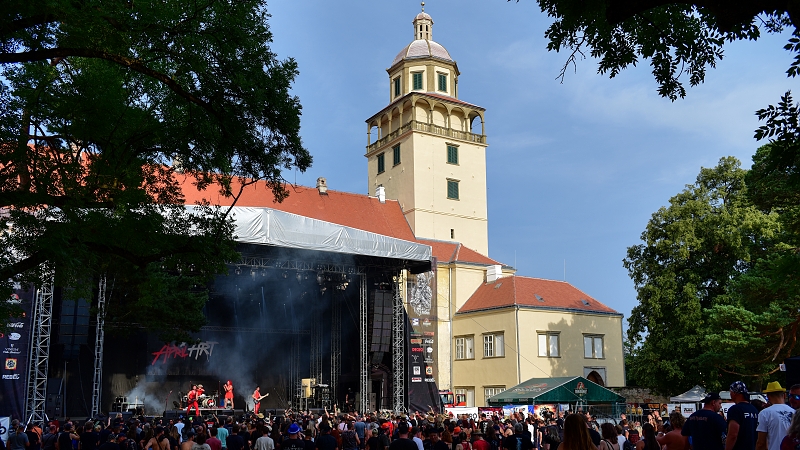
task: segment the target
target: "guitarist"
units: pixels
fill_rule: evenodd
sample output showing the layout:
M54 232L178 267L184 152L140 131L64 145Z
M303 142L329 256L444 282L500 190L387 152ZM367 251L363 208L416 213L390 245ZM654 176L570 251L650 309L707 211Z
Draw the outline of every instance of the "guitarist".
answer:
M260 392L260 386L256 386L256 387L252 395L252 397L254 401L254 414L258 414L259 413L260 403L261 400L269 395L269 393L266 394L262 396Z

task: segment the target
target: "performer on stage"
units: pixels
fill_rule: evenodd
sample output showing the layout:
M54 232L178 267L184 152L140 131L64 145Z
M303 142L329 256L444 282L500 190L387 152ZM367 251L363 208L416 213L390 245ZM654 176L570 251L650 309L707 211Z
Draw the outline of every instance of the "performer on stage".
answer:
M258 414L259 412L260 402L263 397L261 395L260 390L260 386L256 386L256 387L252 395L252 397L254 401L254 414Z
M188 392L187 397L187 403L188 403L186 415L189 416L193 406L195 409L195 415L199 417L199 407L197 399L198 396L197 391L198 387L196 385L192 385L192 389Z
M223 387L225 392L224 397L225 403L224 407L230 409L234 409L233 400L233 386L231 380L228 380L226 384Z

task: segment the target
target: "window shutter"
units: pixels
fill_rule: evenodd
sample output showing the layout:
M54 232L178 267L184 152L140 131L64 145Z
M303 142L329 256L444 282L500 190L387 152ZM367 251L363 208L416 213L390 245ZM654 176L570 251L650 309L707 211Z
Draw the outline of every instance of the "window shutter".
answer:
M384 155L383 153L377 156L378 174L385 172L385 166Z
M459 190L458 181L448 180L447 191L447 195L449 199L459 199Z

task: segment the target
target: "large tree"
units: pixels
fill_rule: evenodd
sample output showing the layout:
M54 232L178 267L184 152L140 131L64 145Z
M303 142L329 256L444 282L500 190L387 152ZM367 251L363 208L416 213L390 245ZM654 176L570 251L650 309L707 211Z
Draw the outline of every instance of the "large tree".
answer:
M735 328L721 321L721 316L741 306L740 298L733 300L730 294L732 281L752 268L755 262L766 255L780 235L781 228L776 214L762 212L750 203L744 181L746 172L734 157L726 157L714 168L702 168L695 183L671 199L668 207L663 207L654 213L641 237L643 243L629 248L624 264L635 284L639 304L633 308L629 321L628 338L634 347L627 369L637 383L664 393L673 393L700 384L710 388L718 388L728 375L745 370L751 370L764 346L745 348L746 352L725 359L714 357L726 349L721 344L727 335L726 330ZM759 330L750 330L749 338L762 331L761 324L749 324ZM750 316L739 319L749 320Z
M713 68L724 55L723 49L726 42L746 39L756 40L764 33L778 33L790 28L794 34L785 48L795 53L795 60L789 68L788 75L795 76L800 66L800 36L797 31L800 20L800 7L795 0L697 0L685 1L663 0L538 0L541 10L556 19L544 34L549 40L548 49L569 52L560 75L562 79L568 69L588 53L599 60L598 72L613 77L626 68L648 59L660 94L673 100L686 95L685 80L693 86L703 82L707 68Z
M13 282L41 284L54 272L57 286L70 286L75 295L87 296L99 277L106 275L110 292L108 313L111 323L141 323L158 330L181 332L196 330L201 324L206 282L236 256L228 212L201 205L192 211L185 209L178 177L190 177L198 189L218 189L223 195L236 196L231 181L238 178L245 186L263 179L279 200L286 196L281 170L310 167L311 158L300 141L300 103L289 91L298 68L292 59L280 60L271 50L265 0L177 0L102 2L64 0L6 0L0 13L0 207L5 232L0 235L0 292L9 292Z

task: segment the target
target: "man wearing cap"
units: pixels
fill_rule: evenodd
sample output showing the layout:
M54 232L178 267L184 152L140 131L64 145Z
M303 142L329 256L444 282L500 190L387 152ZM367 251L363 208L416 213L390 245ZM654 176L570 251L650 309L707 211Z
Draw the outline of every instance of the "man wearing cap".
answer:
M746 385L741 381L736 381L730 385L729 389L731 398L735 405L729 408L728 413L728 427L725 450L754 450L757 439L758 411L749 401L749 394Z
M296 423L292 423L287 430L288 438L282 443L281 448L283 450L305 450L305 444L300 437L301 427Z
M718 393L710 393L703 399L704 407L692 414L687 420L682 429L681 435L690 437L692 448L696 450L723 450L723 442L722 438L726 431L727 425L725 421L718 413L721 408L721 398Z
M756 448L758 450L779 450L781 442L786 435L795 411L791 406L785 404L785 389L781 386L779 382L775 381L769 383L763 391L767 396L771 406L762 410L759 414L759 420L757 429L758 433Z

